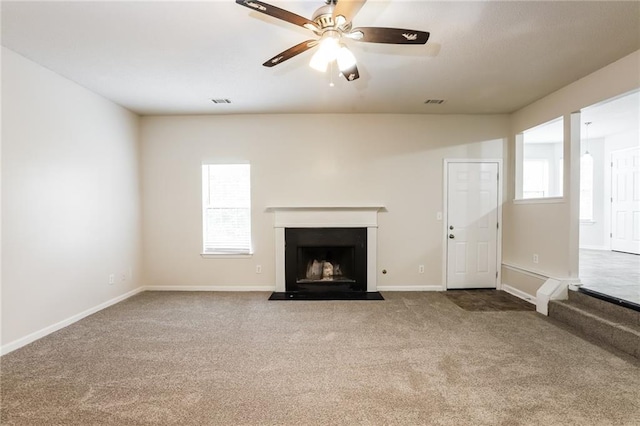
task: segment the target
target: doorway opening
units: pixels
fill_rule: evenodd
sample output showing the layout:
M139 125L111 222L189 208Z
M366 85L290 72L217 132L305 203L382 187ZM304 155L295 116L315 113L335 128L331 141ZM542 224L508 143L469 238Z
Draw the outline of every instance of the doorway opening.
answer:
M628 302L640 306L640 90L626 94L586 108L581 111L580 204L579 274L584 290L622 302Z

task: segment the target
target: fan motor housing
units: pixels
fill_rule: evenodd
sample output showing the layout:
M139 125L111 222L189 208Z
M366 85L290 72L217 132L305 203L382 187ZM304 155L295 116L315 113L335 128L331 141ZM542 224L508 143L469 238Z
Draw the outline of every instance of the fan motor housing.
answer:
M316 10L313 15L311 19L313 21L317 24L321 31L328 29L336 29L334 20L333 19L333 11L336 5L332 3L321 7ZM351 28L351 23L349 23L340 28L341 31L349 31Z

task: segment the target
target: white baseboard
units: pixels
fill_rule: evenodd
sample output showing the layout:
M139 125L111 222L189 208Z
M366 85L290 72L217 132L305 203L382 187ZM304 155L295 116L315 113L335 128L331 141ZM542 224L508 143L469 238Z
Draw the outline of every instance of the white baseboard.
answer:
M377 291L387 291L391 292L396 291L443 291L446 289L441 286L429 285L425 286L419 285L413 286L377 286Z
M501 289L506 292L510 294L528 302L535 305L537 303L536 301L536 297L516 288L512 287L507 284L503 283Z
M579 249L597 250L604 251L609 251L611 250L610 247L604 246L597 246L585 245L581 245L580 247L579 245Z
M72 324L88 316L131 297L145 290L143 287L139 287L122 295L109 300L96 306L79 313L59 322L32 333L26 336L4 345L0 349L0 355L4 355L35 341Z
M271 292L275 291L275 286L177 286L143 286L144 291L188 291L192 292L196 291L209 292Z

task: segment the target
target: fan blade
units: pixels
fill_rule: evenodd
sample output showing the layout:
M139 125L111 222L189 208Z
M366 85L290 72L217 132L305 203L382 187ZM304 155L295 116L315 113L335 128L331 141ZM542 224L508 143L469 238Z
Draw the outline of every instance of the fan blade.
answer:
M336 4L333 13L333 20L336 26L341 26L352 21L354 16L355 16L366 2L366 0L339 0ZM341 16L343 18L338 18Z
M346 70L341 72L348 81L353 81L359 78L359 72L357 66L354 64L353 66Z
M424 44L428 41L430 33L428 32L405 29L374 27L360 27L354 29L349 33L344 36L357 41L376 43L397 44Z
M272 67L281 63L301 53L302 53L318 44L318 40L307 40L284 51L275 56L264 63L263 62L263 66L268 67Z
M313 22L301 16L288 11L260 1L254 0L236 0L237 4L247 7L255 11L274 17L293 24L299 26L309 29L316 32L320 31L317 25Z

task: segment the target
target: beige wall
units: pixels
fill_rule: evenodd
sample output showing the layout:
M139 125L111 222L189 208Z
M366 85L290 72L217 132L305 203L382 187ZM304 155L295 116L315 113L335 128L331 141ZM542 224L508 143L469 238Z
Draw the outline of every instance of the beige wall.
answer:
M532 296L528 299L534 303L537 290L543 285L546 280L545 278L531 273L527 274L503 266L502 271L501 278L503 286L508 286L516 289L520 292L519 296L529 295ZM513 285L517 282L517 287ZM512 289L508 289L508 291L513 291Z
M55 74L7 49L2 47L2 343L3 347L46 329L139 287L140 210L138 119L134 114ZM108 285L108 274L116 274L116 284Z
M567 278L577 273L578 217L577 207L579 184L579 173L576 164L579 158L579 147L575 147L579 134L565 130L565 144L573 140L574 148L565 148L565 196L563 202L547 204L514 204L515 148L515 134L560 116L570 119L571 113L593 104L630 91L640 87L640 50L522 109L511 116L511 133L509 141L508 167L510 179L507 200L504 207L503 252L503 263L547 276L559 278ZM530 284L524 277L518 280L517 273L511 273L509 285L523 291L532 291ZM532 260L533 252L540 255L539 264L534 264Z
M442 284L442 222L436 220L436 213L442 210L443 158L502 158L504 140L508 133L508 116L360 115L246 115L239 116L142 117L144 236L144 254L145 284L153 286L275 286L275 274L273 213L264 211L269 206L306 205L385 205L386 211L379 214L378 253L378 286L430 286ZM203 161L221 162L248 161L252 164L253 240L255 253L251 259L205 259L201 258L201 187L200 166ZM419 264L425 265L425 274L418 274ZM262 274L255 274L257 264L262 265ZM379 272L383 269L389 270L385 276Z

